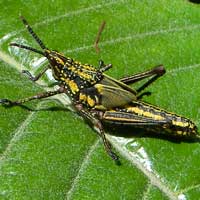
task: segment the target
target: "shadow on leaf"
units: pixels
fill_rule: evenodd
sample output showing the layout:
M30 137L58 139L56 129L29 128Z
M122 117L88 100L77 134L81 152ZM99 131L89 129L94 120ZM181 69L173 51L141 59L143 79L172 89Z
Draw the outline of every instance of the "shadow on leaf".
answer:
M189 0L189 2L193 3L200 4L200 0Z
M156 132L158 131L153 131L145 130L140 128L136 128L132 126L122 125L115 125L115 127L113 127L113 125L104 124L106 131L108 134L121 137L130 138L154 138L158 139L165 140L175 143L179 143L183 142L188 143L199 143L200 141L200 136L183 136L173 135L163 130L163 131Z

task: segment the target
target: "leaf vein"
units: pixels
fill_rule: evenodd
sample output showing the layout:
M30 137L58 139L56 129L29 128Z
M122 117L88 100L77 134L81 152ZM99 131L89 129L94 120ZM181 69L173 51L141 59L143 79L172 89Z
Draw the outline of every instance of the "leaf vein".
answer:
M86 155L85 156L79 169L78 172L73 181L71 187L67 192L65 199L69 200L72 199L72 196L75 189L78 184L79 180L80 180L81 176L88 165L90 161L91 156L99 144L100 140L101 139L97 139L94 143L90 148Z
M163 192L169 199L173 200L177 200L179 194L178 194L174 192L165 184L160 180L159 175L154 171L155 172L151 172L144 167L143 163L142 163L135 158L134 157L132 154L134 153L132 151L131 154L130 154L126 148L118 143L115 138L115 137L108 135L107 136L109 140L112 144L121 154L122 155L128 160L136 167L150 180L151 184L158 188L159 188L159 190Z
M55 21L59 20L65 17L69 17L75 15L79 15L83 13L94 11L98 9L102 9L102 8L117 4L122 3L125 1L123 0L120 0L116 1L112 1L108 3L101 4L95 5L89 6L91 7L84 8L77 10L62 14L63 15L56 16L51 18L47 18L47 19L40 22L36 23L30 26L34 27L37 27L42 25L45 24ZM2 43L6 41L12 37L20 33L25 31L25 29L19 29L21 30L11 32L5 35L1 38L0 39L0 45L2 45Z
M18 125L18 129L17 127L15 131L14 131L12 135L14 136L12 138L5 149L1 155L0 159L0 163L2 164L4 160L5 158L6 160L6 156L11 150L13 145L18 141L19 141L22 136L24 136L24 131L26 128L32 121L36 112L35 111L31 111L30 113L20 125L19 127ZM39 109L42 103L38 103L36 107L36 110Z
M108 45L121 43L125 42L129 42L130 40L139 39L143 39L147 37L150 37L158 35L162 35L171 33L175 33L179 32L197 30L200 28L200 24L194 24L194 25L178 27L176 27L168 29L162 29L154 31L145 32L132 35L124 36L125 37L120 37L113 39L102 42L99 43L99 46L103 46L101 47ZM87 45L89 46L76 47L78 48L70 49L66 50L65 53L78 52L86 50L93 48L94 48L94 45Z

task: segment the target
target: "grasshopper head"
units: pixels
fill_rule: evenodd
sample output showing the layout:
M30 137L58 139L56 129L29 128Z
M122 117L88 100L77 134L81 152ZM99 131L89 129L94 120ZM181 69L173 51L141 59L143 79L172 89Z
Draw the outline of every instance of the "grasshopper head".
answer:
M64 65L64 64L66 61L66 57L60 53L56 51L52 50L54 51L47 49L45 49L44 53L45 57L49 60L49 62L53 69L54 66L58 66L59 67L60 65Z
M65 56L60 53L56 51L52 51L47 49L44 52L45 56L48 60L50 64L50 67L53 73L53 75L56 80L60 80L60 77L62 77L63 71L64 67L65 69L65 64L67 60L67 58Z

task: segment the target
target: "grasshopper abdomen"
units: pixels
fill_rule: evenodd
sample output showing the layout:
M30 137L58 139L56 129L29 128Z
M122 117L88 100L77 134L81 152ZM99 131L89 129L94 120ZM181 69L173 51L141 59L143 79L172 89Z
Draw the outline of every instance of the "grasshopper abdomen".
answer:
M168 134L177 137L196 137L198 134L197 126L190 120L184 117L178 115L174 113L169 112L152 105L143 102L137 101L138 102L133 102L122 108L116 108L112 110L107 111L102 114L101 113L101 117L105 122L117 124L132 125L136 128L144 129L145 131L149 130L149 131L158 133L159 134Z

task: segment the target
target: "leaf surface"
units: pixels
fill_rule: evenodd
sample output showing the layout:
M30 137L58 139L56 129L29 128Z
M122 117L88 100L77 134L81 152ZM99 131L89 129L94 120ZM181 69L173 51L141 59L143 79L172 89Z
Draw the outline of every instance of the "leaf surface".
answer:
M48 74L40 84L33 83L19 72L23 69L28 69L37 74L46 63L39 55L20 49L8 47L9 42L20 42L39 49L38 45L28 33L18 18L19 14L25 17L47 47L63 53L84 63L88 63L98 66L98 60L102 59L106 63L112 63L113 67L108 73L111 77L118 78L144 71L159 64L163 64L168 72L148 89L153 94L143 99L148 102L192 119L199 126L199 116L200 94L199 90L200 76L199 48L200 44L200 6L186 1L181 0L159 1L81 1L11 1L5 6L4 0L0 4L1 8L0 35L0 60L0 98L17 99L33 95L46 89L43 85L49 83ZM200 172L199 168L200 150L200 144L184 142L178 143L153 137L139 138L135 132L130 138L107 135L109 139L119 154L122 164L121 166L115 165L105 152L101 141L92 129L87 126L83 120L74 113L69 111L62 103L64 97L58 97L59 101L55 99L33 102L26 104L29 109L22 107L5 108L0 106L0 198L5 199L198 199L200 192ZM93 44L102 20L106 20L106 26L101 36L99 45L100 53L96 54Z

